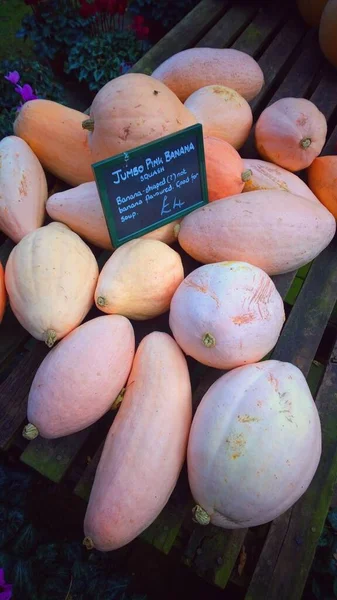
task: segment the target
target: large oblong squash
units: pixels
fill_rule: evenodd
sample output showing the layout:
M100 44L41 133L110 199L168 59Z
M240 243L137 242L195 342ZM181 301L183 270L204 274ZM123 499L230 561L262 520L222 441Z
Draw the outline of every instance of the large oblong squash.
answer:
M96 422L111 406L125 384L131 368L134 355L135 341L132 325L125 317L117 315L109 315L93 319L81 325L64 338L44 359L35 376L29 393L27 415L29 423L24 430L24 437L30 439L38 434L47 439L57 438L77 432Z
M317 202L317 198L303 180L295 174L275 164L257 159L243 159L244 170L242 177L244 184L243 192L262 190L282 190L300 196L304 197Z
M174 488L184 461L192 414L191 387L186 360L175 341L166 333L153 332L144 338L138 347L121 406L108 434L97 470L84 522L85 544L88 548L94 547L102 551L110 551L125 545L136 537L153 522L167 502Z
M308 170L308 181L310 188L320 201L331 213L337 220L337 156L333 155L334 156L327 156L319 157L313 161Z
M337 69L337 41L336 37L337 27L337 0L328 0L322 14L319 29L319 42L322 52L330 63Z
M292 364L273 360L240 367L222 376L211 386L199 405L192 423L188 447L188 477L193 496L198 504L193 511L195 519L201 524L211 523L226 529L235 529L256 526L271 521L283 513L295 503L307 489L316 471L321 455L321 430L318 412L305 379L300 370Z
M0 143L0 229L17 244L24 236L42 225L44 220L46 203L48 192L45 174L39 161L27 143L19 137L9 136L2 139Z
M105 264L99 276L95 293L96 306L105 313L123 315L132 319L141 320L153 318L167 311L174 293L184 277L184 271L180 255L166 244L156 240L139 238L128 242L116 250Z
M173 55L153 71L152 76L166 84L183 102L195 91L207 85L220 85L229 87L235 90L248 101L253 99L260 91L264 82L263 72L256 61L250 55L234 49L192 48Z
M336 221L326 208L318 202L309 202L306 198L294 195L284 191L265 190L263 191L253 191L219 200L200 208L186 216L181 223L178 240L183 249L195 259L203 263L210 263L235 260L245 261L259 267L270 275L284 273L295 270L313 260L331 241L336 231Z
M92 160L88 142L88 133L82 129L82 122L87 116L83 113L55 102L43 99L37 99L26 103L22 106L14 123L14 130L15 134L26 141L40 161L43 167L62 180L72 185L78 185L82 183L95 180L91 168Z
M34 231L23 238L12 251L7 262L5 274L5 282L12 310L21 325L35 338L44 341L50 347L80 324L93 304L94 292L98 276L98 265L92 252L79 236L61 223L52 223Z

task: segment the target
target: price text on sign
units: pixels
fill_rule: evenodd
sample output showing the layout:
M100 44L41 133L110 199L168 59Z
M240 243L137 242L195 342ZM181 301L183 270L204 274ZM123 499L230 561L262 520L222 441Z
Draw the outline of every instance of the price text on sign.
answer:
M202 130L201 125L195 125L178 132L95 164L93 168L102 205L113 245L117 247L134 238L145 234L183 216L208 202L206 174Z

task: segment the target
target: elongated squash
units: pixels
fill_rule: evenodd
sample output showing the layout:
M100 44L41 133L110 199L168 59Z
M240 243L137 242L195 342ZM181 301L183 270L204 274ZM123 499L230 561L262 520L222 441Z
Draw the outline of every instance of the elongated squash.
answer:
M48 193L46 178L41 164L27 143L19 137L9 136L0 141L0 229L17 244L23 237L43 224L45 213L45 205Z
M125 384L131 368L134 355L135 341L132 325L125 317L117 315L97 317L81 325L64 338L46 357L41 364L35 376L29 393L27 414L29 423L24 430L23 436L30 439L38 434L50 439L72 434L87 427L99 419L112 405L115 399Z
M97 470L84 522L85 544L88 548L94 547L102 551L109 551L125 545L137 536L153 522L167 502L173 490L185 458L186 448L191 421L191 387L186 360L174 340L165 333L153 332L143 339L137 350L121 406L108 434Z
M85 114L52 101L41 99L25 102L20 110L14 124L14 134L25 140L39 159L43 167L62 180L72 185L78 185L82 183L95 180L91 168L92 160L88 142L88 133L82 129L82 121L87 118Z
M35 338L44 341L50 347L80 324L93 304L94 292L98 276L98 265L92 252L80 237L63 224L52 223L38 229L24 237L12 251L7 262L5 274L6 287L13 312L23 327Z
M282 190L300 196L304 197L317 202L317 198L314 194L301 178L289 171L272 163L255 159L243 159L244 169L242 176L244 184L243 192L262 190Z

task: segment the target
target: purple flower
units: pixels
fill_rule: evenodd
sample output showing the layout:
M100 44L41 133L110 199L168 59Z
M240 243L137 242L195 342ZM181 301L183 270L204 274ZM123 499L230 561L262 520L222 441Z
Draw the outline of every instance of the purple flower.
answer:
M24 102L37 99L37 97L34 93L32 88L29 84L25 84L21 87L19 85L15 87L15 91L19 93L21 96Z
M14 72L9 72L7 76L5 76L3 77L11 83L15 85L19 82L20 78L20 74L16 71L12 71Z
M4 570L0 568L0 600L10 600L12 596L12 585L6 583L4 575Z

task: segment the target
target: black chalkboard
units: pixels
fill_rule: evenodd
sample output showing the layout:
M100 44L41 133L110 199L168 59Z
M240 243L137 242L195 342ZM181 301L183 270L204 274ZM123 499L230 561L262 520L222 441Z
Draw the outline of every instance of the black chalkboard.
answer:
M145 234L183 216L208 202L207 186L203 143L202 126L198 124L129 151L94 164L93 168L100 197L113 246L117 247L134 238Z

